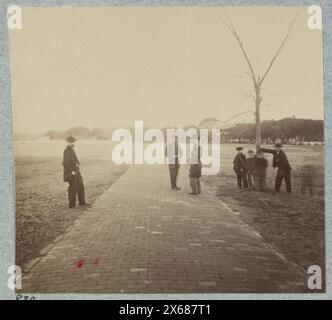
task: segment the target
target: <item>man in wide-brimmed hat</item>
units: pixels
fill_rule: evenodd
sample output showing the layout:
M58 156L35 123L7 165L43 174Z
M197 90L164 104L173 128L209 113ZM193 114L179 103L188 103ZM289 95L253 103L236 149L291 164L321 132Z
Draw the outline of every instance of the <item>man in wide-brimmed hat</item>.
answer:
M243 147L240 146L236 148L237 152L237 154L234 159L233 162L233 169L236 175L237 179L237 184L239 189L245 188L246 189L248 188L247 173L247 166L246 157L243 153Z
M64 151L63 157L64 177L63 175L64 181L69 183L68 192L69 208L76 208L76 195L78 195L79 205L88 205L85 200L85 191L82 177L79 170L79 161L76 154L74 150L74 144L76 140L73 136L70 136L65 139L68 143L67 147Z
M282 142L279 138L275 142L275 149L260 148L260 152L261 151L272 154L273 156L273 168L278 168L278 169L275 181L275 192L279 193L280 191L281 184L283 179L285 179L286 187L286 191L289 193L293 192L292 191L291 180L291 171L292 169L290 165L287 157L285 153L282 149Z

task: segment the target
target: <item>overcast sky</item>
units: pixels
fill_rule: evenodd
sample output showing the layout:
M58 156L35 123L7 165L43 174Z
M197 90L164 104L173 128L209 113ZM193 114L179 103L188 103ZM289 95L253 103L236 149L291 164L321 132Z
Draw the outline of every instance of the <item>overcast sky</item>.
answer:
M216 13L225 18L222 8L204 7L151 7L49 8L36 8L23 8L23 30L10 31L10 43L14 121L15 132L44 132L50 129L64 130L79 125L91 128L132 126L135 120L142 120L151 127L196 125L204 118L211 117L224 121L236 114L254 108L252 97L244 97L252 91L252 84L247 74L248 68L235 39L219 20ZM299 118L323 119L322 46L321 31L309 30L307 26L307 8L303 7L299 18L285 47L265 82L263 94L262 119L278 119L295 115ZM237 7L226 9L242 39L257 72L263 74L286 32L289 24L300 8L291 7ZM240 121L253 121L253 116L248 114L236 120Z

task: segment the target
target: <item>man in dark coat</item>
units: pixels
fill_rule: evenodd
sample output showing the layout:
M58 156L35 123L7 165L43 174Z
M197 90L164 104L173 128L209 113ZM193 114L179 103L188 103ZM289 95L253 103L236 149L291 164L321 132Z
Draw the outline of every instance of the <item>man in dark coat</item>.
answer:
M280 191L281 184L283 179L285 179L286 187L286 191L289 193L293 192L292 191L291 180L291 171L292 169L290 165L287 157L285 153L282 149L282 145L281 141L276 141L275 145L275 149L260 148L260 151L272 154L273 156L273 168L278 168L278 169L275 181L275 192L279 193Z
M201 193L201 185L200 181L202 169L201 156L200 138L198 136L197 143L194 144L190 159L189 179L192 190L193 191L189 194L196 195Z
M256 187L254 183L254 167L255 157L256 157L253 150L249 150L247 154L248 154L248 156L246 160L247 166L247 178L250 191L251 190L256 190Z
M237 152L238 152L233 161L233 169L237 177L237 182L239 190L240 189L244 188L248 188L247 173L247 167L246 158L244 154L242 153L243 149L242 147L238 147L236 148Z
M315 173L314 158L306 156L304 158L305 163L302 165L301 170L301 195L305 195L307 187L309 191L309 193L312 197L314 193L314 178L316 174Z
M63 156L63 161L64 173L63 177L64 181L69 183L68 192L69 208L76 208L76 195L78 195L79 205L88 205L85 200L85 191L82 177L79 170L79 161L76 154L74 150L74 142L77 140L71 136L66 139L68 143L67 147L64 151Z
M265 159L264 154L262 151L258 151L256 156L254 160L254 166L253 171L255 186L257 191L262 191L263 193L266 189L266 171L268 166L268 162L266 158Z
M179 137L176 136L172 137L172 141L167 145L165 151L165 155L167 159L169 170L171 186L172 190L177 191L181 189L177 186L177 184L178 174L180 166L180 158L182 157L183 153L181 148L178 142L178 138Z

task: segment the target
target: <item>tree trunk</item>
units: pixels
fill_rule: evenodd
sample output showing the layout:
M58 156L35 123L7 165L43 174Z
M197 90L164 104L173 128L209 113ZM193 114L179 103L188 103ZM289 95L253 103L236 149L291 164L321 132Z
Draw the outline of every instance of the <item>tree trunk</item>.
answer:
M289 26L287 32L276 53L272 59L261 79L258 73L257 76L252 64L247 53L239 36L230 18L227 13L225 7L224 9L228 23L221 19L217 13L219 19L230 31L233 34L239 45L242 53L248 65L250 71L250 75L252 78L256 95L255 96L255 105L256 127L256 148L258 152L261 144L261 136L260 113L260 106L262 98L261 97L261 88L263 83L271 70L272 67L279 55L283 48L298 17L300 12L294 17Z
M261 145L261 133L260 114L260 108L261 98L260 91L260 87L258 84L255 89L256 94L255 103L255 108L256 126L256 150L258 151Z

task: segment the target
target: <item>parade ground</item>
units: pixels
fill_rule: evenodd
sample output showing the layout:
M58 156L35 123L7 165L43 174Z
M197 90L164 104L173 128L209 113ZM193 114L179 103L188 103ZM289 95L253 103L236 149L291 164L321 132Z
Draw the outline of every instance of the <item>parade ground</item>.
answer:
M302 147L284 147L294 168L293 180L294 194L288 195L283 191L278 197L272 193L274 176L270 157L267 182L269 187L268 193L239 192L236 188L236 180L231 168L235 145L223 145L221 149L221 171L218 176L203 177L202 195L189 195L190 189L187 165L181 166L178 183L182 190L176 191L170 190L169 173L166 165L143 165L121 166L114 165L110 158L112 148L109 141L80 141L76 149L81 161L81 170L85 183L87 200L92 203L91 208L68 209L67 186L62 179L62 160L63 142L17 143L16 148L15 168L16 180L16 217L17 241L16 258L23 271L23 292L46 292L161 293L272 292L307 292L308 265L315 264L324 265L323 171L321 165L323 158L322 148ZM314 197L299 194L301 159L310 154L317 166Z
M40 258L36 259L24 276L22 286L24 292L47 292L51 293L68 292L133 293L149 293L270 292L305 292L307 275L301 267L289 261L274 248L267 244L258 233L242 221L239 216L206 188L201 196L191 196L187 181L187 173L184 169L180 174L179 183L182 189L176 192L171 190L167 184L168 176L167 166L157 166L137 165L131 167L107 190L98 199L63 235L53 242Z

